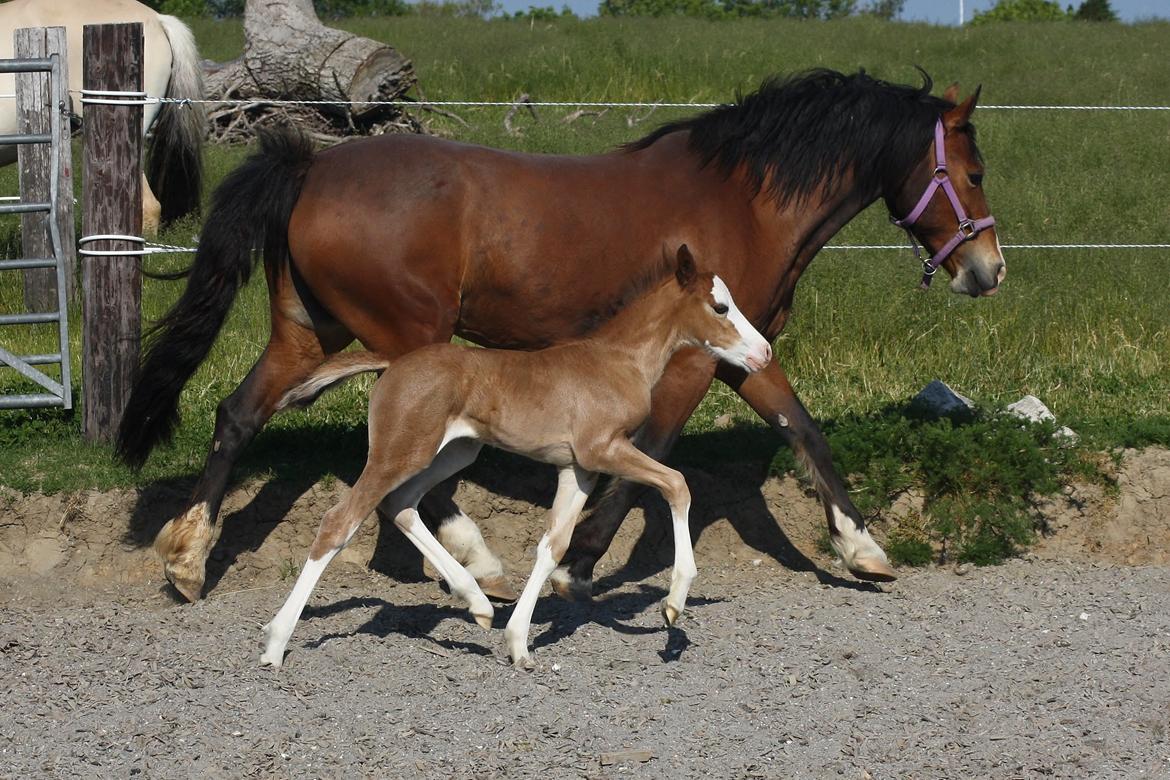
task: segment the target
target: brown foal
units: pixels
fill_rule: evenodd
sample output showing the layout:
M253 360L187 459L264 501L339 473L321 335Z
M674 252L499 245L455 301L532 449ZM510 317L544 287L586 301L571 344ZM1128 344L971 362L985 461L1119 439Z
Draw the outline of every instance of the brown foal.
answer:
M260 661L279 667L298 618L323 570L378 504L447 581L454 595L466 600L478 624L490 629L494 610L473 576L440 545L421 521L416 507L427 491L472 462L485 443L555 465L559 471L559 483L533 569L504 632L510 656L516 665L530 664L528 636L532 612L543 585L559 563L599 472L657 488L671 508L676 554L670 590L661 611L669 626L684 610L687 591L696 574L688 526L690 494L682 475L639 451L630 439L650 414L652 390L675 352L687 347L701 347L720 360L752 373L765 367L772 357L769 343L737 309L725 284L715 274L698 272L687 246L679 248L674 273L657 282L586 339L532 352L472 348L451 344L430 345L393 360L368 352L344 353L330 360L285 395L282 406L311 402L325 389L357 373L387 369L371 391L369 415L370 450L366 466L348 496L326 514L294 589L274 619L265 628L265 649Z

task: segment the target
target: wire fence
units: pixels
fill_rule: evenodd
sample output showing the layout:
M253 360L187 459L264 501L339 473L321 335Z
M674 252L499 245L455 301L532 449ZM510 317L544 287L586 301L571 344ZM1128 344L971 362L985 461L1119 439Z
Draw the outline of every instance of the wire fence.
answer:
M403 108L494 108L534 107L586 109L597 108L629 108L636 109L659 108L708 109L729 105L725 103L654 101L542 101L525 99L520 101L423 100L346 101L336 100L304 100L184 99L148 96L143 93L101 95L122 102L133 102L145 105L158 104L234 106L243 107L277 106L393 106ZM1157 112L1170 111L1170 105L1100 105L980 104L980 110L1030 111L1123 112ZM1046 250L1170 250L1170 243L1074 243L1046 243L1004 244L1003 248L1009 250L1039 249ZM197 248L152 243L140 238L135 238L142 248L115 253L139 255L179 253L195 253ZM824 250L877 251L901 251L907 248L906 244L828 244ZM81 91L82 102L100 102L85 91ZM88 256L115 254L82 249L81 253ZM84 244L102 237L86 236L78 242Z

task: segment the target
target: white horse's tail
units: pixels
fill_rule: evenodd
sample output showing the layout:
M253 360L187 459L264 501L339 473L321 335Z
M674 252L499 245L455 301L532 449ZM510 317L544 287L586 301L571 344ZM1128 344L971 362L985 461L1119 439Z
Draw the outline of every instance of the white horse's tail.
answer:
M202 147L207 128L206 112L203 103L197 102L180 104L167 102L162 104L149 145L147 161L147 178L162 207L161 221L165 223L199 209L202 180ZM199 56L191 30L176 17L160 14L159 19L169 40L172 56L172 64L166 98L200 101L205 97Z

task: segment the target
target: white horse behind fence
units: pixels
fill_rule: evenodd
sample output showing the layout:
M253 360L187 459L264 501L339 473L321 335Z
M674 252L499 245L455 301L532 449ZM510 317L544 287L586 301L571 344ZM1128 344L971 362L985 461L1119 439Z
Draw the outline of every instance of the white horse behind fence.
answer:
M196 100L204 98L200 60L191 31L176 17L162 15L135 0L13 0L0 5L0 59L13 57L13 31L21 27L66 27L69 86L73 112L83 114L80 97L83 75L82 45L84 24L142 22L144 39L144 90L148 96ZM199 206L202 167L201 152L207 124L202 104L148 103L144 108L144 132L154 127L147 146L147 162L143 193L144 232L157 231L157 225L188 213ZM0 134L16 133L15 99L0 97ZM12 96L15 91L13 75L0 75L0 96ZM16 146L0 146L0 166L16 162Z

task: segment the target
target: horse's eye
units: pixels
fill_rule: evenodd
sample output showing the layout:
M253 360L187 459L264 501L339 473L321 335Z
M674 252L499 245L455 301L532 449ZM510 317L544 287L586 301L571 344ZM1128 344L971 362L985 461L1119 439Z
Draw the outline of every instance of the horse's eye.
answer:
M717 303L712 307L716 313L721 316L726 315L729 309L727 305L723 303Z
M982 173L973 173L969 175L969 180L972 186L976 187L980 187L982 184L984 176Z

